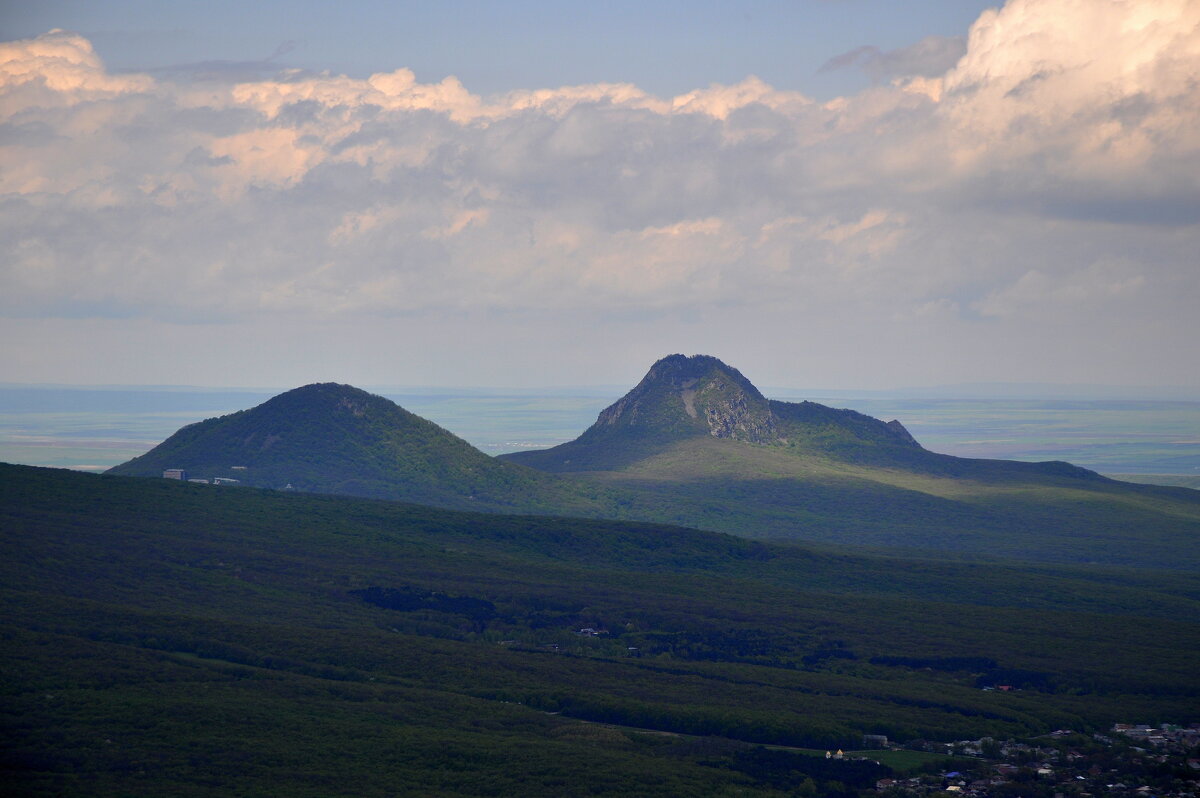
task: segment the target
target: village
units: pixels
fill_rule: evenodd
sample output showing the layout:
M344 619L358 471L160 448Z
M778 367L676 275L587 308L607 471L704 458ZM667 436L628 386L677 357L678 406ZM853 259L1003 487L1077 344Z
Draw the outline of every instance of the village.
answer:
M1148 798L1193 798L1200 795L1200 724L1154 726L1117 723L1107 734L1084 734L1065 729L1025 742L999 741L988 738L958 741L950 744L917 741L905 747L956 756L955 770L940 770L907 778L887 778L877 781L874 794L896 798L903 796L970 796L974 798L1088 798L1092 796L1136 796Z

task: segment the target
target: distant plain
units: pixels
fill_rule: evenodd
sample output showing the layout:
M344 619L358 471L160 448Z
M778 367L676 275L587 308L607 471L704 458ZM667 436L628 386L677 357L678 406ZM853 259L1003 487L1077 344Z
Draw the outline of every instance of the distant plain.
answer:
M958 456L1023 460L1062 460L1125 479L1200 488L1200 401L1156 400L919 397L830 391L799 392L783 389L767 390L768 397L791 400L810 399L835 407L846 407L886 420L898 418L926 449ZM193 388L95 389L0 386L0 462L100 471L142 454L186 424L257 405L279 391ZM372 388L414 413L432 420L490 455L551 446L572 439L593 422L600 411L624 392L617 387L514 391L483 388L402 391Z

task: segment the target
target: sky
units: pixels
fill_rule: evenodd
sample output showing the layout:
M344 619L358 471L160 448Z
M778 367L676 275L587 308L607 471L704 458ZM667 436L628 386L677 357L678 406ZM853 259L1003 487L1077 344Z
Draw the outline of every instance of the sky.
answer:
M633 384L656 358L675 352L715 354L761 385L869 389L955 383L1026 382L1200 386L1200 3L1195 0L1015 0L993 7L972 0L592 3L0 2L0 382L291 387L326 380L365 385L524 387Z

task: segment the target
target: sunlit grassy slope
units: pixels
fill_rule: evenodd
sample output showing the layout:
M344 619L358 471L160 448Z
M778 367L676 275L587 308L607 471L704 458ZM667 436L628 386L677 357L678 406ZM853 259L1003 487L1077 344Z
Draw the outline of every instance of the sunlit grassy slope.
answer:
M1185 569L1200 567L1200 493L1173 488L1133 485L1061 468L995 461L962 460L929 453L929 468L850 461L787 447L773 447L700 436L681 441L619 470L573 473L576 478L597 482L630 498L620 511L623 516L660 520L765 539L821 541L937 551L954 556L999 557L1058 562L1091 562Z
M796 782L781 786L743 767L750 744L856 747L863 733L942 739L1033 734L1064 726L1089 731L1119 720L1188 721L1200 711L1193 664L1200 649L1200 585L1194 575L1077 567L1022 567L874 556L766 543L662 525L452 512L414 505L0 466L1 774L9 794L198 794L220 792L263 795L514 794L787 794L809 776L798 759ZM811 772L820 794L839 795L832 782L864 786L875 777ZM978 689L997 681L1021 687L1011 694ZM695 735L685 738L633 732L630 728Z

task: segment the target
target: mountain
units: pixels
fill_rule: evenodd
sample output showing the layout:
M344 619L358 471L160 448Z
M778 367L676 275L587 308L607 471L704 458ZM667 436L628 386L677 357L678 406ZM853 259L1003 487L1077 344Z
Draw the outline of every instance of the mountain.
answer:
M186 426L149 452L109 470L114 475L160 477L166 469L185 469L189 478L234 480L247 486L405 500L447 507L536 510L546 504L566 512L577 503L562 481L520 466L491 458L439 426L409 412L389 400L347 385L324 383L304 386L274 397L253 408Z
M596 422L576 439L550 449L502 455L506 461L573 477L621 495L620 516L695 526L759 538L850 543L960 555L1188 568L1200 565L1200 493L1119 482L1064 462L1031 463L954 457L925 450L901 424L815 403L769 401L737 370L710 356L675 355L660 359L628 394L600 413Z
M1200 567L1200 493L1118 482L1069 464L963 459L930 452L919 445L901 424L810 402L769 401L739 372L713 357L672 355L659 361L634 389L604 412L577 440L544 451L489 457L447 431L385 399L346 385L316 384L289 391L250 409L184 427L149 453L109 470L116 475L160 477L166 469L185 469L190 478L236 480L241 485L417 502L446 508L623 519L669 523L763 539L834 542L966 557L996 557L1048 562L1086 562L1182 569Z
M1066 727L1085 734L1069 745L1088 745L1116 721L1187 724L1200 714L1194 662L1200 653L1200 576L1113 568L954 563L938 558L888 558L832 547L780 545L658 524L475 513L347 497L207 486L0 464L0 768L6 795L371 795L856 796L887 771L774 749L771 768L760 745L856 750L868 733L897 742L1026 738ZM910 750L869 755L899 769L940 762L942 756ZM976 759L943 770L991 766Z
M596 422L577 439L548 450L522 452L505 455L505 459L549 471L581 471L618 469L663 451L686 439L707 438L781 447L804 446L837 451L845 457L890 455L904 460L903 452L922 449L897 419L887 423L850 410L837 410L812 402L792 403L769 400L738 371L712 356L674 354L657 361L637 386L600 414Z

